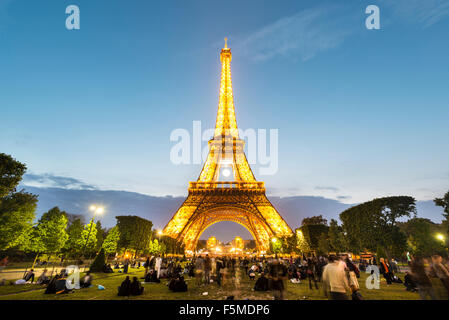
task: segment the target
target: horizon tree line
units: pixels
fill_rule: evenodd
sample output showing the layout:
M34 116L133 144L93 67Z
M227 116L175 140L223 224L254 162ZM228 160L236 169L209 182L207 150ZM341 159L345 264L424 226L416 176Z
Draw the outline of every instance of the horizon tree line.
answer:
M76 259L93 257L103 248L106 257L119 253L129 253L129 258L135 258L139 255L151 255L169 253L183 254L183 246L175 240L166 236L157 234L151 221L137 216L116 216L117 223L114 227L107 229L103 227L100 221L94 222L92 218L87 224L82 215L68 213L55 207L45 212L35 223L38 196L17 188L26 170L26 165L15 160L9 155L0 152L0 252L21 252L26 255L33 254L37 258L45 254L48 260L53 256ZM370 251L386 257L403 255L406 251L416 255L437 254L448 257L449 211L449 190L443 197L434 199L435 205L442 207L444 219L441 224L437 224L428 219L417 217L416 200L408 196L398 196L379 198L356 205L345 210L339 216L341 223L334 219L328 222L322 215L304 218L292 237L270 240L270 253L307 253L326 254L333 252L347 252L360 253ZM437 233L442 235L443 239L434 238Z

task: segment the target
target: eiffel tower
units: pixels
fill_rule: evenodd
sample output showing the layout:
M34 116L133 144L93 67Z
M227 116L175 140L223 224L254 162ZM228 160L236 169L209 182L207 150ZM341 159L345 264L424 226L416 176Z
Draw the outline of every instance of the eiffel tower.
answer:
M266 197L264 183L256 180L247 160L244 150L244 140L240 139L235 114L230 64L232 57L231 50L227 46L227 39L225 39L225 47L221 50L220 57L222 65L217 119L213 137L209 142L209 151L206 161L196 182L190 182L188 190L188 197L165 227L162 233L184 243L186 254L192 254L196 247L197 242L202 232L215 223L223 221L232 221L245 227L254 237L259 252L264 253L269 249L269 240L274 237L285 237L293 234L291 229Z

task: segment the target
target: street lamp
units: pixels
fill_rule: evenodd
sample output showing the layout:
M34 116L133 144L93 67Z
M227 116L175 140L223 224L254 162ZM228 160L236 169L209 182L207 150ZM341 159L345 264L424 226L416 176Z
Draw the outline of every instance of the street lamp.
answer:
M89 210L93 212L93 217L91 218L89 231L84 247L82 251L85 253L85 250L87 246L88 242L92 229L94 221L95 216L98 214L103 214L104 212L104 208L100 206L95 205L91 205L89 208Z
M445 241L445 238L443 234L439 233L436 235L436 237L437 239L443 242Z

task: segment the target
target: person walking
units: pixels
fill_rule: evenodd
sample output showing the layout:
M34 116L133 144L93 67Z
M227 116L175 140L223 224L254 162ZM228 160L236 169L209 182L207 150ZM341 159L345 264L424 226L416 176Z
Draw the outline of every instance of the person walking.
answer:
M324 268L322 277L324 292L325 296L332 300L348 300L347 292L349 289L348 279L346 275L345 270L341 268L339 259L335 256L329 256L329 262Z
M449 299L449 271L443 263L442 257L439 255L435 255L433 256L432 257L432 270L437 278L439 278L447 292L447 295Z
M208 254L207 253L204 262L204 277L205 283L206 285L210 284L210 275L212 267L211 264L211 260Z
M159 254L155 261L155 269L157 272L157 276L158 280L160 278L160 274L162 265L162 259Z
M312 285L312 281L313 281L315 288L318 290L316 271L316 267L317 263L316 264L315 258L309 258L307 262L307 274L309 285L309 289L311 290L313 289Z
M144 277L142 278L145 278L148 272L149 267L150 265L150 261L149 257L148 256L145 263L144 264L145 271L144 273Z
M197 286L200 286L202 284L203 280L203 276L204 260L201 255L196 259L195 264L195 274L196 282Z
M274 259L271 263L269 272L270 278L268 283L270 291L273 291L274 299L277 300L284 300L284 292L285 288L284 284L284 280L287 276L287 269L285 265L277 259Z

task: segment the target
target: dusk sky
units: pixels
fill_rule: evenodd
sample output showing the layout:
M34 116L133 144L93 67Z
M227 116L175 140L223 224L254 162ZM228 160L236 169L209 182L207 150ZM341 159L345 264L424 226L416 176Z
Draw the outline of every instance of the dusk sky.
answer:
M449 1L398 0L394 1L273 1L262 6L259 1L206 1L0 0L0 150L27 164L28 172L24 183L29 185L89 189L133 191L151 195L186 195L189 181L196 180L203 165L175 165L170 160L170 133L179 127L192 132L192 121L201 121L203 129L214 127L217 110L220 70L219 53L227 36L232 53L232 72L237 124L242 129L279 129L279 171L273 176L260 176L257 164L253 168L256 178L266 182L268 196L315 195L353 203L390 195L410 195L419 200L428 200L444 194L449 186ZM79 5L81 15L81 30L67 30L65 8L71 4ZM381 30L367 30L365 8L371 4L379 5Z

